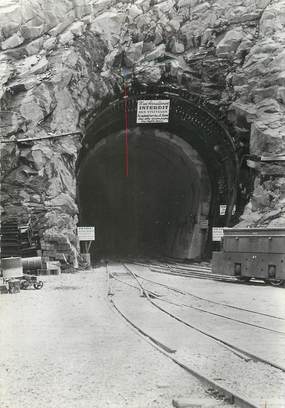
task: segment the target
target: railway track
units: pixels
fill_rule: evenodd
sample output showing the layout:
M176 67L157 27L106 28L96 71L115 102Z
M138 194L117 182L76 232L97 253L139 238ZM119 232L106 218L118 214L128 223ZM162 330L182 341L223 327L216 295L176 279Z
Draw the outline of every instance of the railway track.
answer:
M183 264L179 264L175 263L176 270L170 268L168 264L164 264L156 262L139 262L129 259L127 262L134 265L142 266L146 268L155 273L161 273L166 275L184 277L203 279L208 279L216 281L235 283L240 284L242 281L232 276L228 276L229 279L224 279L224 275L218 275L218 279L215 278L211 272L211 266L203 266L195 263L190 266ZM227 303L218 302L211 299L200 296L192 292L183 290L182 292L186 295L188 295L194 298L214 305L218 305L233 309L251 313L261 316L269 317L277 320L281 320L285 321L285 317L281 317L274 315L266 313L258 312L247 308L243 308ZM264 281L258 281L246 282L247 285L257 285L264 286ZM209 271L205 274L203 271L205 270ZM149 281L154 283L158 283L151 280ZM143 279L148 280L147 278L143 277ZM174 290L178 288L170 288ZM181 268L182 272L179 272Z
M165 261L155 261L151 260L145 261L136 261L128 260L132 263L150 268L154 272L167 274L177 276L181 276L194 278L201 279L208 279L216 281L229 282L239 284L243 283L244 284L256 285L260 285L264 286L265 283L263 279L258 279L250 280L250 278L244 277L236 277L232 275L217 274L213 274L211 266L195 262L193 263L182 263L168 259ZM278 284L274 284L269 282L270 285L276 287L283 287Z
M206 310L181 303L179 304L163 299L162 300L160 295L154 291L151 291L147 289L139 282L137 274L131 270L130 265L123 264L126 269L133 277L138 284L138 286L132 285L134 287L141 290L141 292L146 294L150 301L154 306L158 308L163 312L168 314L175 319L179 321L183 324L208 336L230 348L235 351L239 352L252 359L256 361L264 363L269 365L284 372L285 372L285 365L284 367L278 364L274 364L274 363L260 357L244 349L238 347L231 343L224 341L219 337L211 335L211 333L200 329L188 323L184 320L179 318L179 316L170 313L161 306L157 305L154 301L154 299L177 306L188 307L199 311L203 313L208 313L215 316L245 325L246 325L273 333L277 333L285 337L285 331L274 330L270 328L254 324L244 321L232 318L218 313L214 313ZM167 286L168 289L172 290L171 286ZM120 281L125 284L121 279ZM143 280L144 278L140 275Z
M194 264L190 264L186 266L177 264L162 263L156 262L157 263L135 262L131 262L137 265L146 266L154 272L161 273L178 276L182 276L203 279L209 279L217 281L232 282L240 282L237 278L233 276L219 275L211 273L211 268L209 267L196 265Z
M267 331L280 336L285 336L285 332L279 331L226 316L219 313L212 312L181 303L174 302L170 300L164 299L162 294L157 291L157 286L180 296L190 295L201 300L202 298L183 290L150 279L137 273L133 268L137 265L131 264L126 265L122 264L125 272L117 273L108 271L109 283L109 295L113 294L110 283L112 279L118 285L126 287L131 291L135 291L140 293L140 299L142 299L154 308L159 312L174 320L179 324L184 326L192 331L196 331L201 336L205 336L220 347L222 347L236 359L244 361L247 365L249 361L257 363L265 369L268 367L273 370L278 370L283 377L285 371L285 367L263 358L217 336L213 335L210 331L202 330L194 325L185 320L177 314L161 305L164 304L181 308L193 308L197 312L211 315L219 318L226 319L233 323L246 325L260 331ZM113 305L120 314L139 332L146 337L179 365L187 367L188 371L197 376L209 385L211 383L213 387L221 392L239 405L249 407L258 406L240 393L235 391L230 387L222 386L212 379L200 371L186 364L181 359L177 358L177 351L175 347L170 347L162 341L144 330L130 318L127 315L113 297L109 296ZM256 315L265 316L272 319L285 319L266 314L221 303L203 299L204 301L208 301L226 307Z
M271 328L252 323L242 320L230 317L226 315L217 313L187 304L174 302L163 299L156 293L151 291L147 291L152 298L156 298L163 302L165 302L177 306L184 307L192 309L215 316L233 321L239 323L271 332L272 333L277 333L285 336L285 331L275 330ZM170 286L164 285L151 280L145 278L140 275L135 274L136 277L147 281L157 285L166 287L170 290L175 291L177 290ZM258 312L250 311L251 312L260 315L270 317L275 319L276 317ZM247 311L247 309L237 308L238 310L243 311ZM118 279L120 281L124 284L130 285L125 282ZM220 305L224 304L217 302L212 302ZM277 319L285 320L281 318L277 317ZM184 295L188 293L185 291ZM131 285L134 287L136 285ZM285 372L285 367L284 370Z
M152 283L161 286L163 286L175 292L184 294L199 300L201 300L210 304L219 305L224 307L227 308L236 310L250 313L271 318L274 319L280 320L284 320L285 322L285 318L265 313L264 313L249 309L240 307L226 303L214 301L211 299L200 296L197 295L192 292L183 290L180 289L172 286L163 284L160 282L154 281L136 273L136 276Z

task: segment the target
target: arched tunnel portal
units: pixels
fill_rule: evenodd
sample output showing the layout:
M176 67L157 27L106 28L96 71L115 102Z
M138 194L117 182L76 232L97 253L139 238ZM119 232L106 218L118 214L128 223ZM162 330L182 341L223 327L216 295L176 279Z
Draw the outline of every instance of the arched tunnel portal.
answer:
M178 258L202 258L211 251L211 226L225 226L230 225L232 210L236 197L238 174L238 159L234 143L229 133L201 102L195 97L163 88L155 89L129 93L127 100L122 97L110 103L90 118L82 150L78 162L77 176L78 184L78 199L80 211L80 225L96 225L96 243L94 248L98 256L155 255L166 255ZM169 119L167 123L136 124L137 104L138 99L155 100L170 100ZM124 173L125 160L124 143L126 107L128 116L128 143L129 173L127 177ZM226 213L222 218L219 212L220 204L226 205Z

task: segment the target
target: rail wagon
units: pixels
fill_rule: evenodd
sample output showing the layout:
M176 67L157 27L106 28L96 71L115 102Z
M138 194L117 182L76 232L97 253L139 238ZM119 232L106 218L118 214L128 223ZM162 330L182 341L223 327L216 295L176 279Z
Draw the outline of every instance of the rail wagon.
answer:
M212 265L212 269L213 273L218 274L232 275L243 281L248 281L252 278L259 279L274 286L284 286L285 282L285 228L248 228L244 229L236 228L224 228L224 235L222 239L222 250L218 252L213 252Z

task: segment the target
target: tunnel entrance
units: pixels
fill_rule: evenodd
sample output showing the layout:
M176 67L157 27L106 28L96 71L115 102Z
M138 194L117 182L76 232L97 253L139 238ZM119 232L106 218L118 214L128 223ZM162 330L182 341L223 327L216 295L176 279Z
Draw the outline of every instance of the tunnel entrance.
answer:
M207 238L207 229L201 228L201 221L208 219L211 197L211 186L206 167L196 151L184 141L175 135L155 129L133 128L129 136L129 174L127 178L124 173L124 135L123 131L110 135L99 142L87 155L81 167L79 178L79 190L81 214L81 220L84 225L96 225L97 236L96 243L97 254L117 255L150 256L166 255L178 258L198 258L204 252Z
M78 186L78 199L80 211L80 225L96 225L96 242L93 248L97 256L168 256L191 259L203 257L211 251L211 226L229 226L233 206L236 199L236 189L238 174L237 157L234 144L229 134L202 104L178 92L174 93L173 89L155 89L131 93L128 98L129 132L129 177L124 176L124 99L120 98L104 107L94 117L90 117L83 145L78 162L77 176ZM169 122L164 124L136 124L137 99L170 99ZM226 205L226 214L221 218L219 212L220 204Z

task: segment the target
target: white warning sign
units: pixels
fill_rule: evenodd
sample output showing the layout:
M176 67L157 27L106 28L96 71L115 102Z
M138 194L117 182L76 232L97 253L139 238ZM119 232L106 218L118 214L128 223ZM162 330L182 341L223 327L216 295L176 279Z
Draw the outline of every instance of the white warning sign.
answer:
M227 207L227 205L220 205L220 215L225 215Z
M169 119L170 100L137 100L137 123L168 123Z
M222 227L213 227L212 232L212 241L221 241L224 234L223 231L224 228Z
M79 241L94 241L95 239L95 227L93 226L86 226L82 227L78 227L77 229Z

